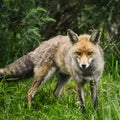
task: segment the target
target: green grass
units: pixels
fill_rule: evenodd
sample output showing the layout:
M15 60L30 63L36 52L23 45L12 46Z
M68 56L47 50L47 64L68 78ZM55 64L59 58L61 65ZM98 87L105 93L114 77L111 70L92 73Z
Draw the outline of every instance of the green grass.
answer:
M5 82L1 81L0 84L0 120L85 120L83 119L90 120L120 120L120 76L118 75L115 77L111 75L107 74L109 75L103 75L99 84L99 102L98 111L94 111L92 107L90 96L89 85L86 85L85 92L86 90L85 96L86 100L86 106L87 112L85 116L81 114L81 111L79 110L76 92L76 88L75 83L74 81L70 81L64 88L60 98L59 99L55 99L52 93L54 89L56 82L56 77L54 77L50 80L44 84L39 87L39 89L34 99L33 104L31 109L28 109L27 102L27 92L29 89L31 85L32 81L33 78L27 79L21 81L11 82Z

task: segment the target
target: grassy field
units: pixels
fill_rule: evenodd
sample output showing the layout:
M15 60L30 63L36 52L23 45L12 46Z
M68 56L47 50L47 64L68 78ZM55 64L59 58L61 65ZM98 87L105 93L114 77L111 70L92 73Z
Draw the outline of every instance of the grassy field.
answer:
M103 75L99 84L99 101L98 112L94 111L91 104L90 94L89 89L89 85L86 85L85 90L86 106L87 112L85 116L81 114L81 111L79 110L76 92L76 86L74 81L73 80L68 83L64 88L61 96L59 99L55 99L52 93L56 83L56 77L54 77L50 80L48 81L40 87L34 99L33 105L31 109L28 109L27 102L27 92L31 85L33 78L27 79L21 81L13 82L5 82L1 81L0 84L0 120L85 120L83 119L90 120L120 120L120 76L118 75L114 75L106 74L108 75Z

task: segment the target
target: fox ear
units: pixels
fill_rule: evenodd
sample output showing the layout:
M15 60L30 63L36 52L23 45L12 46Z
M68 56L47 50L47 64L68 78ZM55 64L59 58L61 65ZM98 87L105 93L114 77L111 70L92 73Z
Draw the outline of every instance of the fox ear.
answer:
M100 30L93 30L93 32L90 38L91 39L89 40L95 44L97 44L100 40L101 33Z
M70 29L67 30L67 35L69 36L70 40L73 44L77 42L78 40L78 35Z

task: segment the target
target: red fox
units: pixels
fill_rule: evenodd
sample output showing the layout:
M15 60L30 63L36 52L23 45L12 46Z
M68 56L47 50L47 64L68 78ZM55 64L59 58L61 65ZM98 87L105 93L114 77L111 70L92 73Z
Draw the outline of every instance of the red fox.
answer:
M84 86L86 82L90 82L90 87L93 106L95 108L97 107L98 99L98 95L97 91L98 87L98 82L103 71L104 67L104 62L103 51L101 47L99 45L100 35L100 31L95 29L91 35L85 34L79 36L74 32L70 29L68 29L67 32L67 36L65 36L59 35L47 41L42 42L39 47L34 50L34 51L30 52L4 68L0 68L0 76L1 78L5 75L7 74L7 77L21 77L25 76L29 74L33 71L34 73L34 80L30 89L28 92L28 103L30 107L32 100L32 99L37 91L37 90L41 83L49 79L55 72L57 70L59 74L59 79L54 91L54 95L57 97L59 96L64 85L68 82L71 77L75 80L77 84L77 88L78 96L80 102L80 106L83 112L85 111L84 94Z

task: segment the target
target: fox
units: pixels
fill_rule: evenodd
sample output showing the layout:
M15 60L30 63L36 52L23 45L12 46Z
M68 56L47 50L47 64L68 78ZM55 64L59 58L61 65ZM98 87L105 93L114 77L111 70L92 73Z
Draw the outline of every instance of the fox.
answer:
M61 93L63 88L70 79L74 79L76 82L77 90L79 105L83 113L85 112L84 88L84 87L86 83L90 83L90 88L93 107L96 109L98 105L98 85L99 81L104 69L104 54L103 50L99 45L101 33L100 30L93 30L92 35L86 34L79 35L69 28L67 31L67 35L65 36L59 35L55 37L48 40L44 41L34 50L16 60L12 63L3 68L0 69L0 76L1 80L5 75L8 78L14 78L12 77L18 78L25 77L25 76L34 74L34 79L30 89L29 88L27 98L29 107L31 107L31 104L34 97L37 91L39 86L44 82L48 80L57 72L58 74L58 80L55 88L53 92L53 93L55 97L59 97Z

